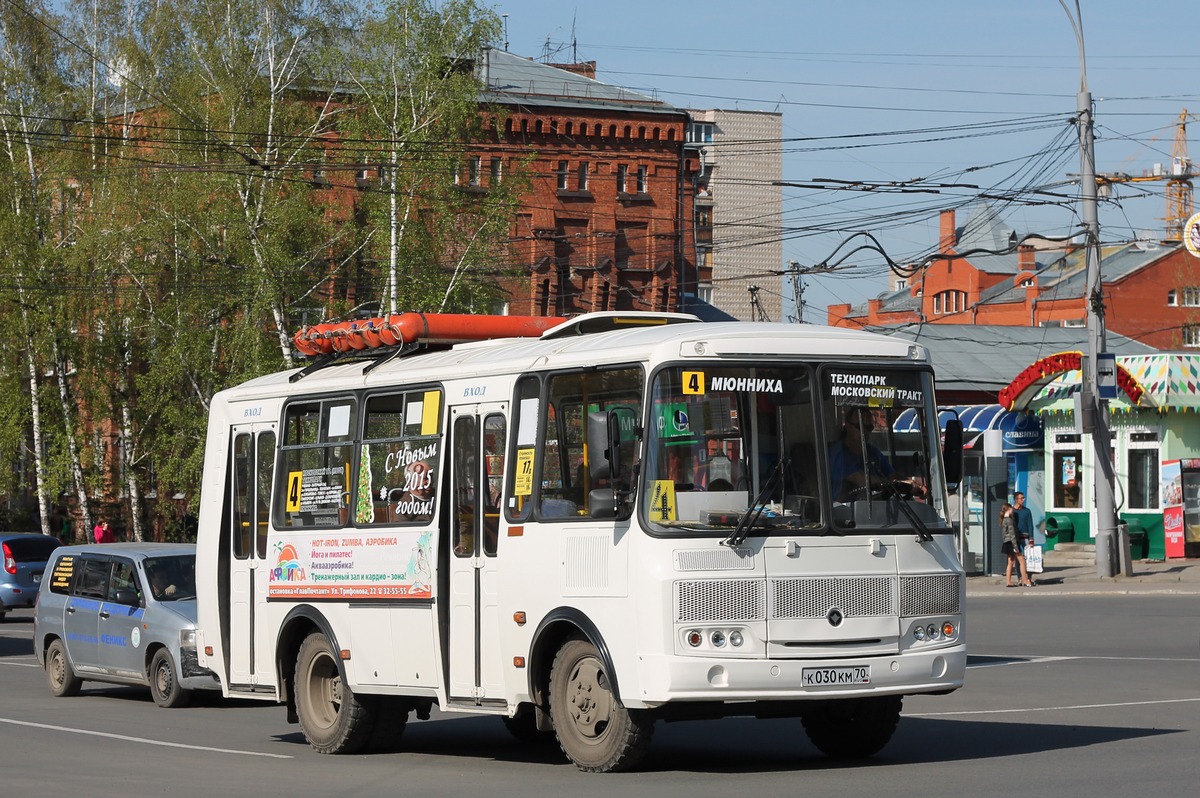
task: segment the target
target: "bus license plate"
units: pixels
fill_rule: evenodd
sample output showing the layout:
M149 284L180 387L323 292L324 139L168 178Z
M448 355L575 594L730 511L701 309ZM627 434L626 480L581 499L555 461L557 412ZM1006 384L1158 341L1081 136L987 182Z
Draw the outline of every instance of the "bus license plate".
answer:
M870 666L852 666L850 667L815 668L804 668L802 672L802 681L804 686L829 686L870 684Z

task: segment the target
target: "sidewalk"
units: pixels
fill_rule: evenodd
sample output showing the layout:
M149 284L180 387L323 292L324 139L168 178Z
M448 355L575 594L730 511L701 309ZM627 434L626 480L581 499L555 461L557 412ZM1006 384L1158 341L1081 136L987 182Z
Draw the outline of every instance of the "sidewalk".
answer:
M1036 585L1032 588L1006 588L1003 575L971 576L967 578L967 595L1011 594L1066 595L1099 594L1189 594L1200 595L1200 559L1145 560L1133 562L1131 576L1100 577L1094 565L1061 567L1047 565L1043 574L1031 574Z

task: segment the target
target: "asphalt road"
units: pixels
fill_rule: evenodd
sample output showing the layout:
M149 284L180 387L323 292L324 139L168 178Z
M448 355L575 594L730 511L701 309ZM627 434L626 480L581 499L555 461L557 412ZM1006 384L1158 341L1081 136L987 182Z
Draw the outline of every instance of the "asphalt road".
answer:
M1200 735L1200 597L1177 595L1001 596L970 597L968 637L972 655L966 688L950 696L908 698L898 732L882 753L865 764L841 765L826 759L809 744L798 721L740 719L658 725L649 759L641 773L601 775L580 773L552 748L528 748L510 737L497 719L440 715L408 726L403 753L335 758L314 753L276 705L225 701L214 695L185 710L158 709L145 690L86 683L80 697L53 699L31 653L32 624L27 613L12 613L0 631L0 795L78 796L124 798L168 791L174 796L516 796L568 794L575 798L626 794L662 796L799 795L841 796L1020 795L1086 796L1191 794Z

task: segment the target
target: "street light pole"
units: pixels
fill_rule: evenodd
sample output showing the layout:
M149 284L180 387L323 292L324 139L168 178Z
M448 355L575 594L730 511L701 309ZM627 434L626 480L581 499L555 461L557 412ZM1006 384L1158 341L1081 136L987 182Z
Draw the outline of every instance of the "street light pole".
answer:
M1088 325L1088 356L1084 363L1081 402L1081 431L1090 435L1093 445L1096 567L1099 577L1112 577L1115 573L1115 521L1114 478L1107 401L1100 396L1097 383L1099 355L1106 351L1105 312L1101 274L1093 110L1093 100L1087 84L1085 51L1079 2L1075 0L1074 16L1063 0L1059 0L1071 21L1076 36L1081 68L1080 90L1077 96L1077 119L1081 164L1081 216L1086 238L1086 305Z

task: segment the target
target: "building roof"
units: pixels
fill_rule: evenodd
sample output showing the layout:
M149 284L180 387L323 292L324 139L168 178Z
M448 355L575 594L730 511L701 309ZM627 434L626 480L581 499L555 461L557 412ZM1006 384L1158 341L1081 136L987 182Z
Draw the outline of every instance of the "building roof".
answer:
M1063 351L1078 351L1086 349L1086 330L1078 328L981 325L910 324L865 327L869 331L903 338L927 347L934 366L938 389L953 391L973 391L996 394L1024 369L1040 358ZM1109 332L1107 336L1108 350L1119 355L1140 355L1157 353L1155 349L1128 338Z
M1040 300L1080 299L1086 294L1086 249L1078 248L1070 251L1056 250L1039 250L1036 271ZM1101 270L1105 284L1121 280L1171 254L1184 245L1178 242L1162 243L1140 241L1101 247ZM972 267L984 272L1016 275L1019 271L1017 253L1005 255L972 255L965 258ZM1006 280L980 292L979 304L1021 303L1025 301L1025 288ZM920 311L920 297L911 297L910 288L878 295L882 302L879 313ZM849 317L867 316L867 304L863 303L850 309ZM977 239L973 246L988 246L987 242ZM995 235L995 228L988 228L987 236ZM958 251L966 251L967 247L959 245Z
M601 108L613 110L634 111L645 114L663 114L682 115L686 112L658 99L504 51L486 47L477 66L478 77L486 85L480 99L485 102L508 105L517 104L544 107Z

